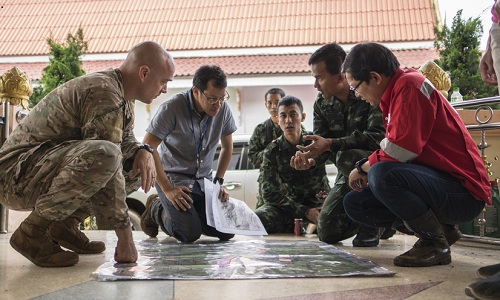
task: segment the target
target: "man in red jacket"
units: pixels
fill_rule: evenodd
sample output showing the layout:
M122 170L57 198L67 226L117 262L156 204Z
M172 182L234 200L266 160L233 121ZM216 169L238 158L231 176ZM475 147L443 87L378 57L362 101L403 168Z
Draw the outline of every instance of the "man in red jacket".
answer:
M420 238L409 251L394 258L394 265L406 267L422 267L447 264L451 262L450 246L462 236L454 225L472 220L480 213L486 203L491 204L491 189L486 170L476 145L458 114L441 93L421 74L414 70L403 70L394 54L384 46L374 43L361 43L352 48L344 63L346 78L352 90L370 104L381 108L386 130L385 137L380 144L381 148L367 158L357 162L356 167L349 175L349 183L353 190L344 197L344 204L347 214L357 222L376 227L390 227L395 218L400 218Z

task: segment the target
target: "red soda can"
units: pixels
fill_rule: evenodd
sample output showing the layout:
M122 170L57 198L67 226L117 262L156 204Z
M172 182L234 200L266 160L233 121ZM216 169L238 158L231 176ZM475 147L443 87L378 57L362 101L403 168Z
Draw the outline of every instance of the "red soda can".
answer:
M301 225L302 219L293 219L295 220L294 227L294 235L297 236L301 236L302 234L302 223Z

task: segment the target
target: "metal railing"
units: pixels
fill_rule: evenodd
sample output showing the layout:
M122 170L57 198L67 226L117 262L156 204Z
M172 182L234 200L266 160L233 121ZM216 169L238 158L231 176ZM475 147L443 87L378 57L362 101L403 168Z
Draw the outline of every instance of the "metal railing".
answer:
M465 127L470 131L481 131L481 140L478 146L480 152L489 173L489 164L486 159L485 149L489 146L486 141L486 132L490 130L500 129L500 122L491 122L494 112L491 106L500 103L500 96L476 99L475 99L452 103L451 104L455 109L472 108L476 108L475 119L478 124L470 124ZM488 237L485 236L486 227L485 208L478 217L479 235L472 235L464 234L464 241L469 241L486 244L500 245L500 239ZM484 121L479 118L479 113L484 111L489 113Z
M1 125L3 133L4 134L0 134L1 139L0 140L0 146L3 145L9 134L10 112L10 103L8 102L4 102L3 104L2 102L3 112L3 117L0 118L1 120ZM6 234L8 230L8 220L7 211L6 207L1 204L0 205L0 234Z

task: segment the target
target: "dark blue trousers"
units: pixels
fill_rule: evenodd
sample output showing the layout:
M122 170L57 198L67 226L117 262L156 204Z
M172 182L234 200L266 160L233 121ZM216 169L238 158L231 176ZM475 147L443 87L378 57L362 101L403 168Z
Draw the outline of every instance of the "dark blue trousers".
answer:
M208 236L217 237L222 240L230 240L235 235L220 232L207 224L205 201L205 194L202 190L198 182L195 182L190 196L193 200L191 208L186 211L178 210L171 203L158 185L156 187L161 203L158 203L152 207L152 213L153 217L163 231L169 235L184 243L190 243L199 239L202 233Z
M421 216L431 209L435 215L442 224L458 224L470 221L476 217L484 207L485 203L477 200L460 184L459 180L448 174L426 166L408 163L388 162L378 162L371 167L368 173L368 186L360 192L354 191L349 192L344 198L344 207L350 218L362 224L378 227L390 227L396 217L406 220L412 220Z

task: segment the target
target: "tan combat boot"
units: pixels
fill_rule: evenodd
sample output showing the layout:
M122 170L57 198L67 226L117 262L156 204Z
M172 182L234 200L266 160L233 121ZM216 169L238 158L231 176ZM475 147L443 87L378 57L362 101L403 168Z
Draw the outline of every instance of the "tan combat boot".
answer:
M97 254L102 252L106 249L104 243L100 241L90 241L87 237L79 228L79 224L84 221L89 214L79 209L63 221L54 221L50 228L50 234L53 240L57 242L61 246L80 254Z
M159 201L159 198L157 194L153 194L148 197L145 210L141 216L141 223L140 223L142 231L151 237L156 237L158 234L159 230L159 226L153 218L152 215L152 207L155 202Z
M79 259L76 253L69 251L65 251L59 247L56 243L54 243L48 232L50 226L53 222L42 217L37 213L34 210L21 224L17 230L13 234L10 240L10 243L13 248L36 265L40 267L63 267L75 265Z

